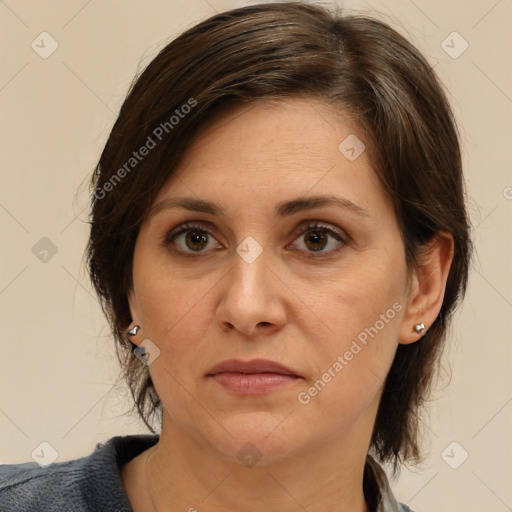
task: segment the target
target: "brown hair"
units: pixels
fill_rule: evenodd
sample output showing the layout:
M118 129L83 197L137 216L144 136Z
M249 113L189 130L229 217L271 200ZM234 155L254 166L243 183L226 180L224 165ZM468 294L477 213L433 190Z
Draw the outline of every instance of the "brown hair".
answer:
M451 315L465 292L471 251L470 229L465 206L461 158L455 122L446 97L433 70L414 46L386 24L365 16L346 16L319 6L293 2L255 5L216 14L188 30L164 47L132 84L94 172L90 238L87 250L90 275L116 339L117 353L140 415L152 433L150 418L161 411L161 403L155 391L147 366L140 363L125 332L131 321L127 295L132 285L133 252L138 231L156 196L177 165L195 134L214 114L234 106L261 99L283 99L306 95L328 101L336 111L352 114L363 131L373 166L392 199L403 237L408 268L419 266L422 245L443 230L454 237L454 254L440 314L420 341L399 347L387 378L370 443L381 461L418 460L418 408L427 397Z

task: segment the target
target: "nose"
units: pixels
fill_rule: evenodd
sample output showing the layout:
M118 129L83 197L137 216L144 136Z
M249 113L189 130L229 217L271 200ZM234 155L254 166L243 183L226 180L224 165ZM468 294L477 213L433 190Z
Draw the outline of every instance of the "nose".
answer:
M226 332L236 330L247 336L259 334L271 334L281 329L286 324L286 310L283 292L286 288L269 265L268 250L264 249L258 258L251 262L244 260L238 253L234 255L233 267L226 275L221 286L221 295L216 314L217 321L221 329Z

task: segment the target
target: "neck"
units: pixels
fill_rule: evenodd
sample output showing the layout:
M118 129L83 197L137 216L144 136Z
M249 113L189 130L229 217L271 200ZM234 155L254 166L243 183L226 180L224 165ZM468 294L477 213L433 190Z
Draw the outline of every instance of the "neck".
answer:
M294 457L263 464L263 459L250 467L236 461L221 458L205 444L190 438L166 416L158 444L145 455L143 476L146 481L146 490L155 512L204 510L210 512L233 512L241 510L252 512L264 510L270 512L290 512L300 510L315 512L327 510L337 511L368 512L363 493L362 483L367 446L359 440L322 440L321 444L302 451ZM354 450L354 446L360 446L360 450Z

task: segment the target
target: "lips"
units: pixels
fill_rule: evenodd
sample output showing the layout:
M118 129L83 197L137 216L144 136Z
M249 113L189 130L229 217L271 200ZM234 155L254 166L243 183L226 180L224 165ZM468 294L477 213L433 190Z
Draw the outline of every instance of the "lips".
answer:
M207 373L208 377L222 373L262 374L263 373L268 373L292 376L297 377L302 377L293 370L279 363L273 361L261 359L254 359L246 362L239 360L233 359L231 360L227 360L216 365Z
M260 359L255 359L246 362L232 359L222 362L216 365L207 373L207 377L227 391L239 395L252 396L261 395L285 389L295 384L303 378L295 371L279 363L272 361Z

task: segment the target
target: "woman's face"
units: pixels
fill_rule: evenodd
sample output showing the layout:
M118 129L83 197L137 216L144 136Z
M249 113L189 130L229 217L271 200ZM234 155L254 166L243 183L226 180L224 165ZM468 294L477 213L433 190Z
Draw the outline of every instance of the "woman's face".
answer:
M225 113L196 138L179 167L158 195L153 212L142 225L135 249L130 303L133 321L142 326L138 341L149 340L161 351L148 368L164 408L164 426L196 441L201 446L231 460L253 450L263 462L298 453L314 452L328 441L368 446L382 387L403 332L409 292L403 243L393 208L368 161L364 138L354 124L321 101L296 99L275 105L264 101ZM273 366L269 361L285 366L289 372ZM214 368L227 360L233 365ZM254 360L268 360L258 365Z

